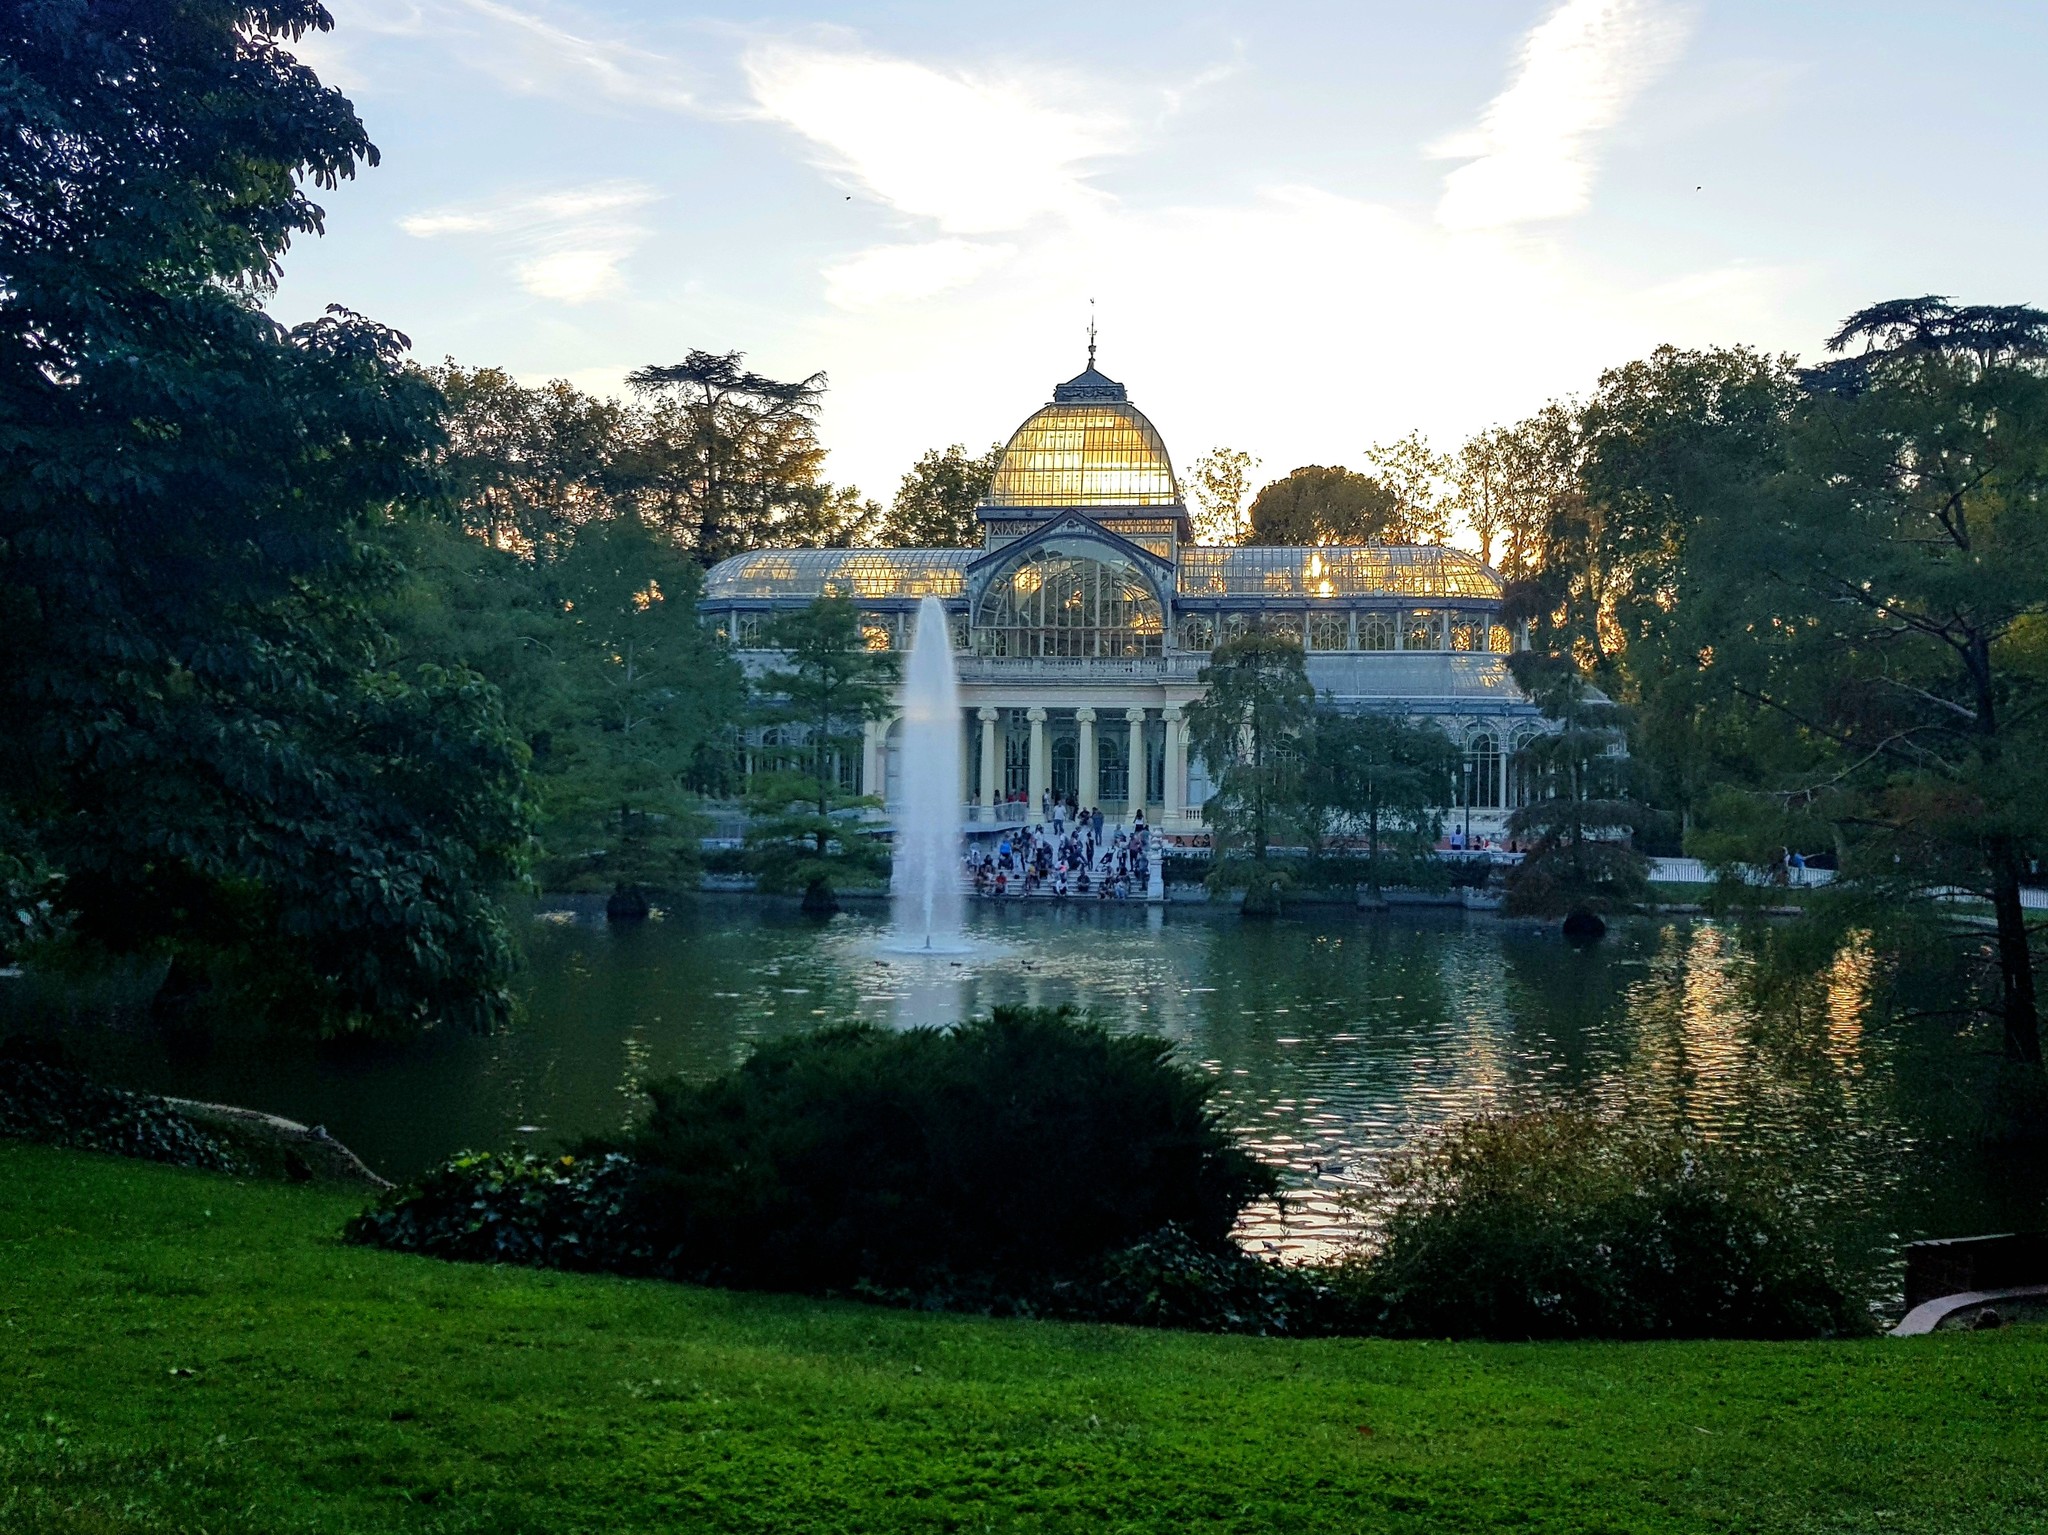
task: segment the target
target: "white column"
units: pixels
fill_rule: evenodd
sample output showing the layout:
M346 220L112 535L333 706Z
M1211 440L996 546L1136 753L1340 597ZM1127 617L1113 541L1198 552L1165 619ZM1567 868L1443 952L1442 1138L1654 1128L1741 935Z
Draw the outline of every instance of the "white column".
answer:
M1085 811L1098 804L1100 787L1095 730L1096 712L1093 707L1083 706L1076 709L1078 732L1077 755L1078 807Z
M1145 803L1146 777L1146 763L1144 733L1145 711L1139 707L1126 710L1125 718L1129 724L1129 793L1127 814L1133 819Z
M1165 723L1163 826L1179 823L1184 813L1186 767L1185 750L1185 728L1181 706L1169 705L1162 710Z
M886 719L869 719L863 725L862 793L882 801L886 794L886 741L890 721Z
M1028 785L1029 806L1026 819L1035 820L1042 815L1042 803L1048 787L1048 763L1045 732L1046 710L1041 706L1033 706L1026 712L1030 730L1029 740Z
M980 804L991 809L996 805L1001 776L1001 752L997 732L997 723L1001 712L995 708L984 706L977 711L981 729Z

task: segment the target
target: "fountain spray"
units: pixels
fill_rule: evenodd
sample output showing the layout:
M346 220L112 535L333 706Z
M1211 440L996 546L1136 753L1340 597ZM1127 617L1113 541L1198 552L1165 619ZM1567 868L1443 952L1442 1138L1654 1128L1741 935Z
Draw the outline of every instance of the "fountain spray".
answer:
M903 680L899 791L889 807L895 830L892 881L892 920L898 944L930 950L955 950L961 945L960 826L962 803L963 728L950 625L943 603L929 595L921 603Z

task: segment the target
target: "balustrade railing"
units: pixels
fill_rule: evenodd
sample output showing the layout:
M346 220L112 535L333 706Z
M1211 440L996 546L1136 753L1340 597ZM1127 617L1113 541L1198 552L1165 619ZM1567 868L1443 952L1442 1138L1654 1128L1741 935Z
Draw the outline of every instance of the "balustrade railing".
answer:
M1139 658L1021 657L958 656L957 665L960 680L970 682L1054 680L1066 683L1114 683L1129 680L1194 679L1208 663L1207 655L1189 653Z

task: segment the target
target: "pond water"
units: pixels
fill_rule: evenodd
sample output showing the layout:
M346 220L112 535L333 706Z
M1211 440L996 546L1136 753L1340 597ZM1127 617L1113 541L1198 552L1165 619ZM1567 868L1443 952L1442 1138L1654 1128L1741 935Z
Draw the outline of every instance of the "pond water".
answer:
M1375 916L1314 908L1265 924L1202 907L979 905L968 917L973 953L927 958L888 952L881 912L848 911L821 926L763 901L709 897L686 900L639 927L611 929L591 907L557 907L532 914L518 1023L491 1037L434 1037L398 1051L320 1057L240 1048L174 1060L132 1036L101 1040L102 1069L133 1085L248 1105L325 1126L385 1174L400 1177L462 1147L537 1146L622 1125L637 1109L636 1082L670 1072L705 1077L733 1066L754 1042L838 1020L946 1021L1005 1002L1081 1004L1118 1027L1160 1032L1220 1081L1222 1110L1269 1156L1286 1164L1293 1192L1282 1209L1256 1211L1247 1235L1287 1251L1311 1250L1360 1227L1358 1201L1388 1157L1443 1122L1484 1111L1575 1101L1634 1116L1683 1121L1791 1165L1865 1250L1883 1253L1903 1239L2042 1223L2044 1192L2038 1180L1975 1154L1955 1132L1965 1107L1960 1067L1989 1046L1895 1020L1872 1000L1872 962L1854 950L1763 1006L1746 980L1751 962L1737 931L1702 920L1628 920L1592 949L1571 948L1554 934L1464 914Z

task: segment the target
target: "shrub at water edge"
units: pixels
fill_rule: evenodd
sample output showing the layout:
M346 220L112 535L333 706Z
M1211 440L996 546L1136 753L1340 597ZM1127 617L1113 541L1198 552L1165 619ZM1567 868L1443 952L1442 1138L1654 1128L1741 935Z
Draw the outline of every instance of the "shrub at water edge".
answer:
M1812 1337L1867 1333L1872 1325L1785 1187L1684 1135L1618 1127L1581 1112L1557 1111L1468 1121L1398 1166L1385 1244L1350 1276L1369 1330L1390 1334L1497 1338Z
M651 1083L652 1112L632 1135L586 1149L623 1152L648 1169L646 1220L726 1282L800 1289L927 1284L936 1275L1032 1276L1070 1274L1172 1223L1206 1246L1223 1244L1241 1208L1278 1187L1276 1174L1241 1148L1214 1115L1212 1079L1171 1062L1166 1040L1115 1035L1060 1010L1005 1009L952 1028L901 1031L858 1025L765 1044L738 1070L709 1083Z

